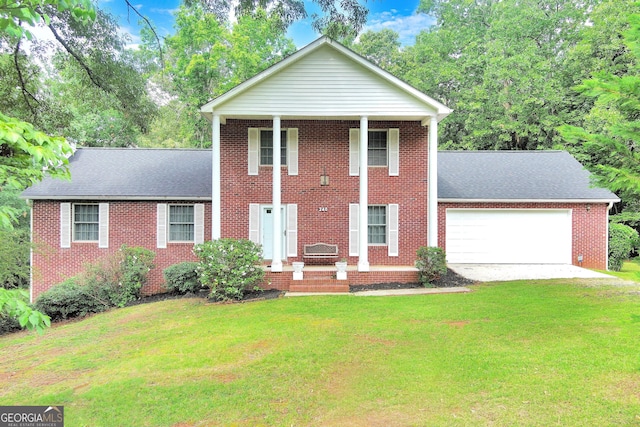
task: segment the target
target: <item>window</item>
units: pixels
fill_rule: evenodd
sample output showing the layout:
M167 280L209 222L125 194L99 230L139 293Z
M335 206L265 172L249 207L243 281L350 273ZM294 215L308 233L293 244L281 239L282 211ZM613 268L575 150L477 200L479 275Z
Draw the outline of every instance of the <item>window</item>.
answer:
M169 205L169 241L180 242L194 242L194 205Z
M260 130L260 165L273 165L273 130ZM281 133L281 165L287 165L287 131L283 130Z
M387 131L382 131L374 130L368 132L368 166L387 166Z
M387 242L386 238L387 234L387 217L386 206L368 206L368 243L374 245L379 244L384 246Z
M73 204L73 231L74 241L99 241L99 204Z

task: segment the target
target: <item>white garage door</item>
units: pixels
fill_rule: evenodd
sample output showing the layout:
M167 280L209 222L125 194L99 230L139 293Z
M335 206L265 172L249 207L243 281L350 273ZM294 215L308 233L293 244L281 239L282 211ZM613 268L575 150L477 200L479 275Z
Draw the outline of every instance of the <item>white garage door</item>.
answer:
M452 263L514 263L537 264L571 264L571 210L533 209L446 209L446 242L447 262Z

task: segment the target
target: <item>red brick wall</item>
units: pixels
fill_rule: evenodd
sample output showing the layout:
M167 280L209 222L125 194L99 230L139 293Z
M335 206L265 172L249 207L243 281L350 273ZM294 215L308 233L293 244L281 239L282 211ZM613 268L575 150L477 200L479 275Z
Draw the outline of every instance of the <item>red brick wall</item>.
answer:
M349 257L348 249L349 203L359 203L359 176L349 176L349 128L359 128L359 121L306 121L282 120L282 128L298 128L299 155L299 175L289 177L286 167L282 167L282 203L298 205L298 258L288 258L289 262L302 260L303 245L323 242L338 245L340 258L345 257L351 265L357 263L357 257ZM369 264L398 265L414 265L416 249L427 243L427 153L428 129L417 122L372 122L368 123L370 129L400 128L400 176L389 176L387 167L369 167L369 204L399 204L399 257L387 257L388 246L369 246ZM229 120L221 129L221 149L222 235L226 237L248 238L249 203L270 204L272 199L272 166L260 167L258 176L249 176L247 171L248 127L272 128L272 121ZM326 169L330 185L320 187L320 177ZM327 208L327 212L319 212L320 207Z
M84 265L114 252L124 244L131 246L141 246L156 252L155 264L156 268L150 272L148 285L143 288L143 294L162 293L162 270L170 265L187 260L197 260L192 252L193 244L167 242L167 249L156 248L156 223L157 201L109 201L109 248L99 248L97 242L72 243L70 248L60 248L60 203L65 201L35 201L33 203L33 240L36 245L33 256L33 274L32 287L34 299L49 287L81 272ZM205 238L211 237L211 203L205 203ZM171 203L188 204L193 202L181 202L162 201L159 203Z
M587 204L581 203L438 203L438 238L439 246L446 250L446 209L474 208L493 209L497 208L508 209L536 208L541 209L572 209L572 263L587 268L606 269L608 256L607 249L607 231L608 223L607 219L608 203L598 204L590 203L587 211ZM578 255L583 255L583 261L581 265L578 261Z

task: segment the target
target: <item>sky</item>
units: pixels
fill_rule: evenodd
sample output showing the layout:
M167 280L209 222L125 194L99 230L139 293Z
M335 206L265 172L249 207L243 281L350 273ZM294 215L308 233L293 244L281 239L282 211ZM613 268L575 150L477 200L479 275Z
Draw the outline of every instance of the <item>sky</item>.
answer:
M369 17L365 30L377 31L387 27L400 34L400 40L403 45L412 45L418 33L433 23L434 19L424 14L417 14L416 10L420 0L370 0L365 4L369 9ZM130 3L135 6L140 13L152 21L161 37L170 35L175 32L173 26L174 22L173 13L179 9L180 0L131 0ZM137 24L139 17L131 11L127 12L127 7L124 0L98 0L98 7L109 12L117 18L123 33L129 34L133 47L139 43L139 28ZM287 35L293 39L296 46L300 49L320 36L311 28L311 19L292 24ZM315 4L309 1L304 1L309 15L320 10Z

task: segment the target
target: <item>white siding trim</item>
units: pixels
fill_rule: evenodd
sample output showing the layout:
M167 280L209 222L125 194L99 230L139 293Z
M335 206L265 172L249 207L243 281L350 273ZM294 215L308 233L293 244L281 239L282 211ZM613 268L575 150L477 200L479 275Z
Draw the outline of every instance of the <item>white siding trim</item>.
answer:
M199 244L204 242L204 204L194 204L194 244Z
M287 251L287 257L297 257L298 237L297 216L297 204L287 204L286 227Z
M158 203L157 206L157 248L167 248L167 204Z
M249 240L257 244L260 244L260 204L249 204Z
M289 128L287 131L287 165L288 175L298 175L298 128Z
M248 175L258 175L259 171L259 128L248 128Z
M98 248L109 248L109 203L99 203L99 233Z
M399 256L399 204L388 204L388 256Z
M359 256L359 226L358 222L359 216L359 204L349 204L349 256Z
M399 176L399 129L388 129L388 146L389 172L389 176Z
M60 248L71 248L71 203L60 203Z
M349 138L349 176L359 176L359 129L350 129Z

